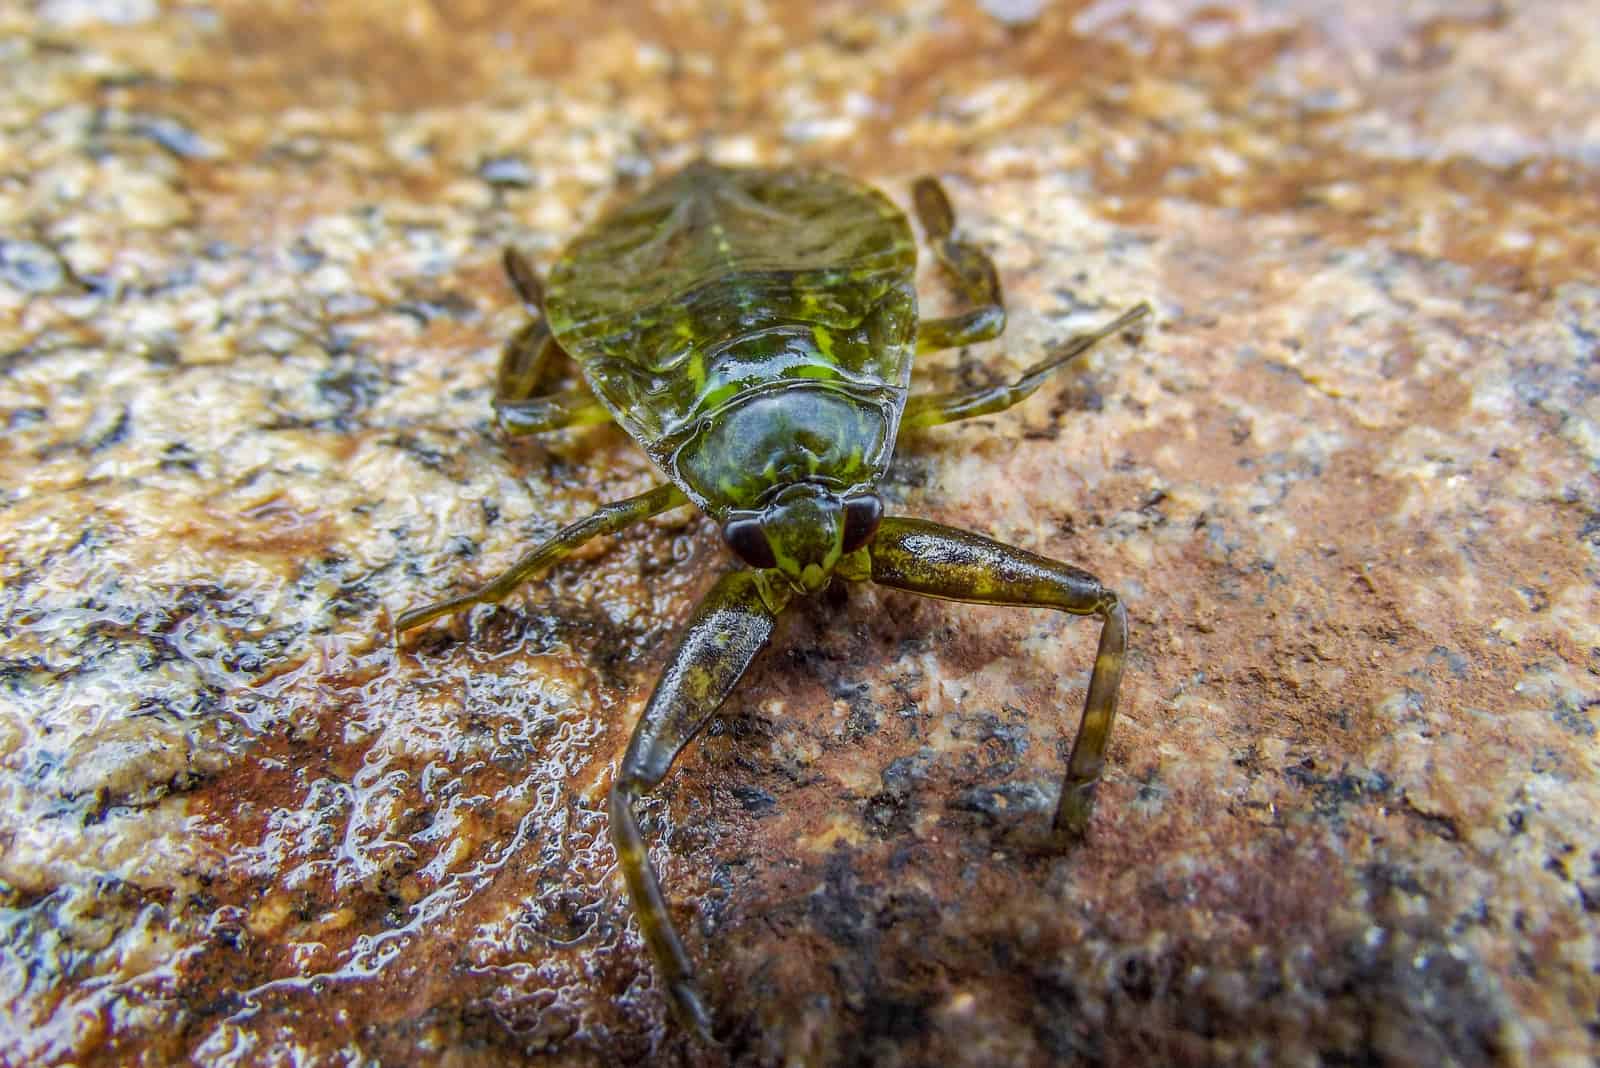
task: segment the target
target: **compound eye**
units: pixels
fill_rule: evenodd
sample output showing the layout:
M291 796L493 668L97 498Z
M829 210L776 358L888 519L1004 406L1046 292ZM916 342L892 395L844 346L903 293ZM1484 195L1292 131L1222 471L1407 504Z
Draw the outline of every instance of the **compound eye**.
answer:
M875 493L851 498L845 501L845 517L842 547L844 553L855 552L870 542L876 532L883 514L882 501Z
M729 548L750 566L761 569L776 567L776 560L759 519L751 517L731 519L722 527L722 535Z

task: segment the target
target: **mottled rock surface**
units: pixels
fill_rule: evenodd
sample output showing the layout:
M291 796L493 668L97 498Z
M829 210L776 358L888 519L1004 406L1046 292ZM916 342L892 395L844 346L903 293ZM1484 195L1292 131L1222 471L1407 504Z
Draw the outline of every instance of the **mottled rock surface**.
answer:
M1600 1055L1600 281L1600 4L1589 2L860 3L446 4L41 0L0 10L0 1063L23 1065L236 1064L1589 1065ZM557 525L652 483L643 456L609 428L508 443L488 415L496 350L523 317L496 264L510 242L542 264L617 194L702 153L727 162L815 162L851 171L903 200L915 174L943 174L967 231L996 255L1014 314L1003 341L929 359L927 382L982 381L1030 362L1045 344L1148 298L1160 320L1139 345L1110 344L1019 409L908 440L887 489L895 509L972 527L1089 567L1124 593L1134 622L1124 705L1089 845L1065 857L1037 851L1093 653L1093 623L853 589L847 603L804 605L648 810L646 829L728 1042L700 1050L671 1028L614 870L603 791L677 626L727 558L709 526L681 511L598 545L512 600L392 646L392 615L492 574ZM931 308L949 306L933 270L922 279Z

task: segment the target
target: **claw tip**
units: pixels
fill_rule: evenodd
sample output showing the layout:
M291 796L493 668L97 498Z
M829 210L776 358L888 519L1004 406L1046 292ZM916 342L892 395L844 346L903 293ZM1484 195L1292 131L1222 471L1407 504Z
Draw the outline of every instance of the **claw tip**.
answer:
M682 1026L693 1033L701 1042L713 1046L717 1041L713 1034L710 1016L698 991L693 984L686 981L679 981L671 985L671 1003L674 1015Z

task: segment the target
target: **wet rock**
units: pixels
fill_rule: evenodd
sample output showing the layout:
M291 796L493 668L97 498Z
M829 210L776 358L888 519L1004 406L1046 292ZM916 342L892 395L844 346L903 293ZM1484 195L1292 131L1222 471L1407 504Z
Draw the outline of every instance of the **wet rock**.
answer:
M1596 571L1600 418L1592 4L749 5L465 7L88 4L73 0L2 15L8 118L0 129L0 919L1 1061L33 1064L274 1063L283 1056L405 1064L1586 1064L1600 1056ZM857 174L904 203L914 175L944 176L964 233L994 254L1010 306L1003 340L918 358L918 388L954 389L1008 378L1052 344L1147 298L1157 318L1141 339L1107 344L1016 409L907 437L884 487L893 509L979 530L1094 571L1128 604L1132 637L1122 707L1088 840L1070 852L1042 848L1096 645L1092 619L926 601L864 585L789 611L768 654L640 814L726 1044L697 1048L673 1026L615 870L604 797L632 724L692 604L728 560L714 529L683 510L590 546L521 593L393 644L396 614L490 578L554 530L658 478L624 436L606 428L508 441L490 415L497 349L525 320L498 262L509 243L542 266L617 194L702 155L732 163L822 164ZM927 257L918 285L927 315L962 307Z

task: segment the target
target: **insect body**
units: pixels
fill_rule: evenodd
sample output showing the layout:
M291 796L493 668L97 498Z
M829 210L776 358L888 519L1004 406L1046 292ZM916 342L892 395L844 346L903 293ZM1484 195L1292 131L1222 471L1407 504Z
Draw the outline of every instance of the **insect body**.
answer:
M1126 615L1115 594L1085 571L986 538L915 518L885 516L877 489L901 431L1000 411L1028 397L1047 377L1097 342L1136 324L1150 312L1143 303L1091 334L1070 338L1012 383L962 392L908 394L914 354L988 340L1003 332L1005 315L997 273L985 253L956 236L949 202L936 180L922 179L913 187L917 213L936 254L970 309L948 318L918 320L913 282L917 249L906 216L879 192L839 176L817 171L730 169L700 162L663 181L579 237L554 265L546 288L516 252L506 252L507 272L534 319L506 346L494 401L503 427L516 435L615 420L645 449L668 481L571 524L479 590L402 614L396 628L406 630L475 603L496 601L592 537L612 533L654 514L692 502L720 524L724 541L748 568L728 572L703 599L642 714L609 796L612 837L642 931L681 1024L709 1038L710 1019L646 853L633 804L662 781L678 755L729 695L793 597L816 594L836 576L954 600L1058 609L1102 619L1099 647L1052 829L1064 846L1084 834L1114 714L1126 642ZM551 363L563 351L579 364L588 388L551 391Z

